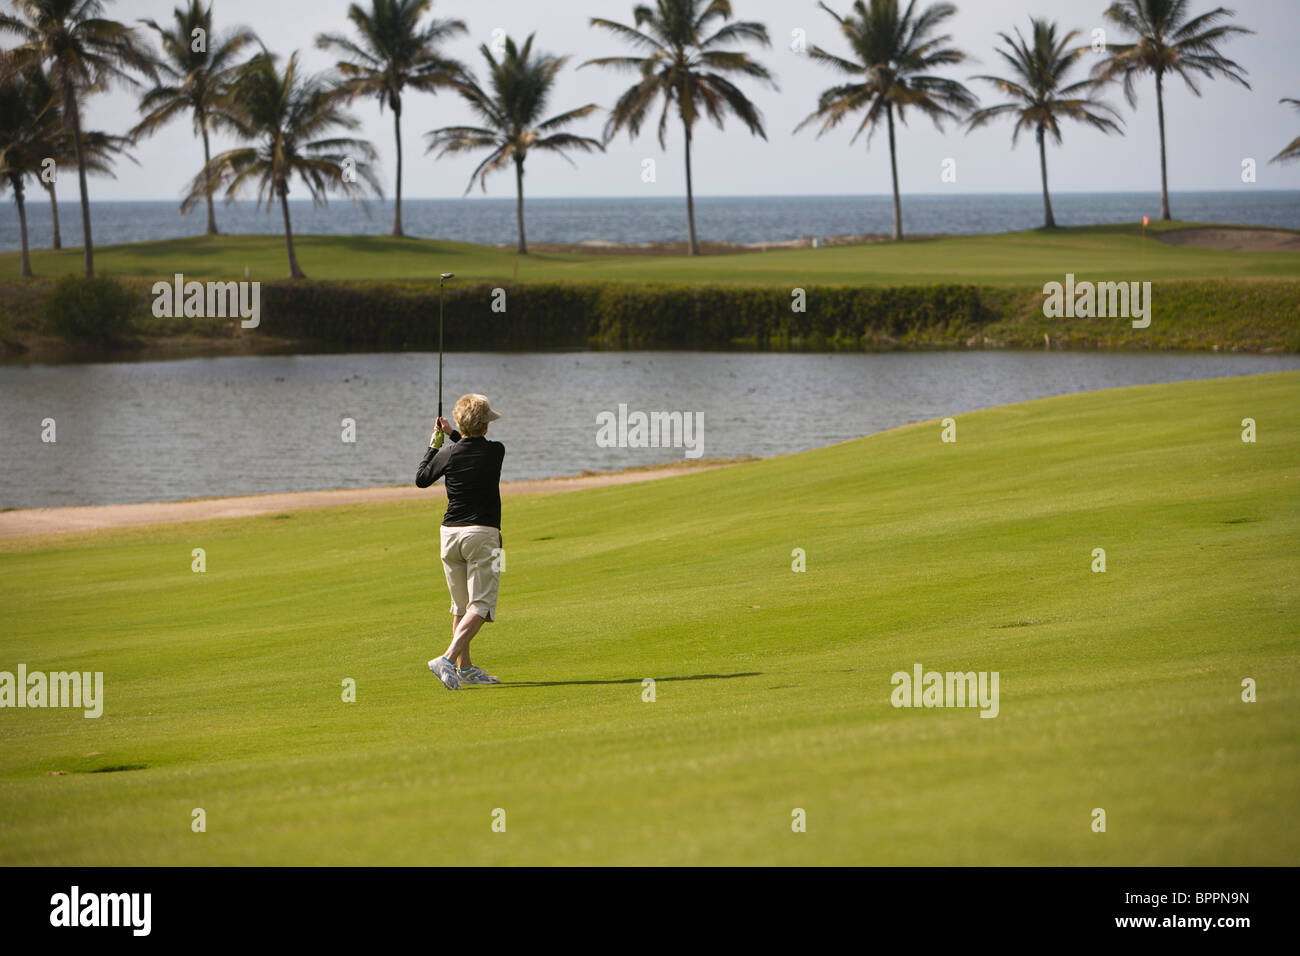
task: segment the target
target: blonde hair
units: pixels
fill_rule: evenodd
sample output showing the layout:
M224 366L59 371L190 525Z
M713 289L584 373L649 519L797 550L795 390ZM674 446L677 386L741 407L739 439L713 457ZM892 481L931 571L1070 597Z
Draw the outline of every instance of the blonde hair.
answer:
M463 435L470 437L482 436L486 433L489 422L498 417L493 412L485 395L472 393L461 397L454 406L453 415Z

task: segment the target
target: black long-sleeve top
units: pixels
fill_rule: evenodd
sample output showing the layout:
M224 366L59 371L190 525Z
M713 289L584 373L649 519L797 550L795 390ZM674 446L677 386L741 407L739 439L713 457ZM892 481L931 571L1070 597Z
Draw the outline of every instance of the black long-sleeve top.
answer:
M505 449L502 443L489 440L482 436L463 437L453 429L441 449L430 448L417 469L416 484L418 488L427 488L440 478L444 479L448 502L442 525L449 527L480 525L501 529L501 506L499 484Z

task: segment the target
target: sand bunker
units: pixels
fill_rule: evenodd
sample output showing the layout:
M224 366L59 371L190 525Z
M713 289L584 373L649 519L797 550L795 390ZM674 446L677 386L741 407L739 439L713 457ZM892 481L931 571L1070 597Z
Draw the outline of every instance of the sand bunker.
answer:
M1260 252L1285 251L1300 251L1300 233L1279 230L1203 228L1172 231L1155 235L1159 240L1172 245L1201 247L1222 250Z
M28 509L0 512L0 538L88 531L122 527L247 517L326 507L422 499L433 505L433 500L446 497L441 484L426 489L404 486L270 494L172 502ZM681 474L724 467L739 462L713 459L582 476L502 483L502 495L548 494L654 480Z

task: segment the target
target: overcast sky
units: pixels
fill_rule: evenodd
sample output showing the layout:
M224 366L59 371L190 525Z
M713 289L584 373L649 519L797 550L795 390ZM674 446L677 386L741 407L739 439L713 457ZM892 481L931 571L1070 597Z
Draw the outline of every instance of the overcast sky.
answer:
M814 129L793 133L835 75L790 49L794 30L805 30L808 42L847 55L833 20L811 0L733 0L736 17L766 23L773 48L754 51L779 79L779 92L748 80L741 83L764 114L768 141L753 137L733 118L724 132L707 125L699 131L693 156L696 195L883 194L889 190L888 149L883 129L870 145L849 145L853 127L844 126L818 139ZM1282 166L1267 161L1300 132L1300 113L1277 102L1282 97L1300 98L1295 39L1300 20L1298 0L1227 0L1237 11L1237 22L1257 32L1228 42L1223 51L1247 68L1252 91L1224 80L1203 83L1199 100L1178 80L1166 88L1171 190L1300 189L1300 163ZM593 15L631 23L632 0L436 0L434 15L464 19L471 33L448 45L446 52L481 71L478 49L498 28L519 39L536 30L538 49L574 57L558 81L550 107L553 114L590 102L608 107L631 81L630 76L592 67L576 70L586 58L627 53L616 37L588 26ZM967 135L950 127L940 134L929 121L915 115L899 133L900 180L903 192L1035 192L1039 187L1036 149L1029 135L1012 151L1010 120ZM1158 155L1153 78L1141 83L1138 109L1130 110L1117 87L1106 95L1126 118L1126 135L1108 137L1080 127L1066 127L1065 144L1049 152L1050 181L1057 192L1158 190ZM680 125L671 128L667 152L661 151L653 131L631 143L623 133L603 155L578 156L576 169L557 156L538 154L527 163L526 195L534 197L680 195L684 190ZM961 0L948 32L975 61L947 71L954 79L1004 71L994 52L997 32L1027 26L1030 15L1058 18L1062 27L1090 31L1101 26L1105 0ZM328 69L336 58L313 47L321 31L348 31L347 0L214 0L218 31L239 23L255 29L270 50L285 57L297 48L310 70ZM409 95L404 109L405 196L425 198L461 196L477 158L436 160L424 154L424 132L471 119L453 93ZM201 146L188 122L178 121L137 148L138 167L121 163L117 180L94 180L93 199L176 199L201 165ZM352 108L380 153L385 194L391 196L394 148L391 117L373 100L358 100ZM86 126L121 133L137 119L135 93L117 90L90 100ZM146 17L167 23L176 0L109 0L107 15L126 22ZM488 196L513 196L514 176L501 173L489 181ZM1241 183L1244 158L1258 160L1257 184ZM656 183L642 182L642 162L649 157L657 162ZM574 130L598 137L604 118L592 118ZM941 182L942 163L955 159L957 183ZM1193 0L1193 11L1202 13L1219 0ZM994 102L988 86L970 84L987 102ZM847 11L849 0L831 0L832 9ZM218 139L213 151L231 145Z

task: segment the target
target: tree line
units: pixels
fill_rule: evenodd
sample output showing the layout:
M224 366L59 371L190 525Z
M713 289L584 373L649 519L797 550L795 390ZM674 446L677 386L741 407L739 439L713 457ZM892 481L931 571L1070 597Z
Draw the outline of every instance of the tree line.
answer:
M683 132L689 252L697 256L691 153L695 129L705 119L722 129L728 116L738 119L752 135L767 139L762 113L742 87L747 81L778 89L774 75L745 47L771 48L766 25L736 19L730 0L660 0L635 6L630 22L594 17L589 25L623 44L625 54L591 59L577 67L623 72L633 82L609 108L601 138L575 134L569 127L603 109L593 102L548 115L555 80L571 59L534 49L535 35L479 47L484 76L442 52L449 41L469 31L463 20L433 17L433 0L371 0L348 7L348 32L319 34L315 46L339 56L333 69L313 76L300 70L298 51L281 60L247 26L216 30L212 2L177 7L165 26L146 18L136 27L107 18L105 0L12 0L14 14L0 14L0 33L17 39L0 53L0 182L13 191L20 219L23 276L30 275L24 200L26 179L33 178L50 194L55 249L61 245L54 177L41 175L51 164L76 163L80 196L85 274L94 272L87 173L111 174L114 160L174 120L188 119L203 146L203 163L181 203L184 211L205 205L207 235L218 234L214 197L230 200L251 191L268 210L280 204L291 277L304 277L295 254L288 196L294 182L318 203L334 192L353 198L384 193L375 173L375 145L352 135L361 124L348 110L357 99L374 101L393 116L396 168L392 236L402 236L403 115L409 96L448 92L463 98L478 124L437 128L424 134L427 154L485 153L465 190L514 165L519 253L527 253L523 200L525 162L532 151L569 155L603 150L621 132L634 139L652 122L662 149L672 124ZM1110 134L1122 132L1122 116L1101 94L1117 82L1131 107L1137 104L1139 79L1154 78L1160 150L1161 218L1169 220L1164 98L1165 80L1180 79L1199 97L1199 80L1224 78L1249 88L1245 70L1220 49L1234 35L1250 33L1223 6L1193 14L1190 0L1115 0L1103 16L1125 39L1095 51L1079 31L1039 18L997 36L1005 73L968 78L994 90L1001 102L985 107L963 81L939 74L970 60L944 28L958 10L951 2L856 0L845 14L819 3L839 33L838 51L813 45L807 55L837 76L796 131L815 126L819 137L849 122L855 126L850 142L886 129L893 191L893 239L903 239L896 142L909 114L964 126L968 133L1003 118L1013 121L1012 141L1028 131L1037 139L1046 228L1055 227L1048 182L1047 143L1063 143L1062 126L1070 120ZM115 84L141 89L138 124L121 135L83 128L85 103ZM210 134L229 134L241 145L212 156ZM1273 158L1277 162L1300 159L1299 137ZM1085 76L1080 63L1089 52L1101 53Z

